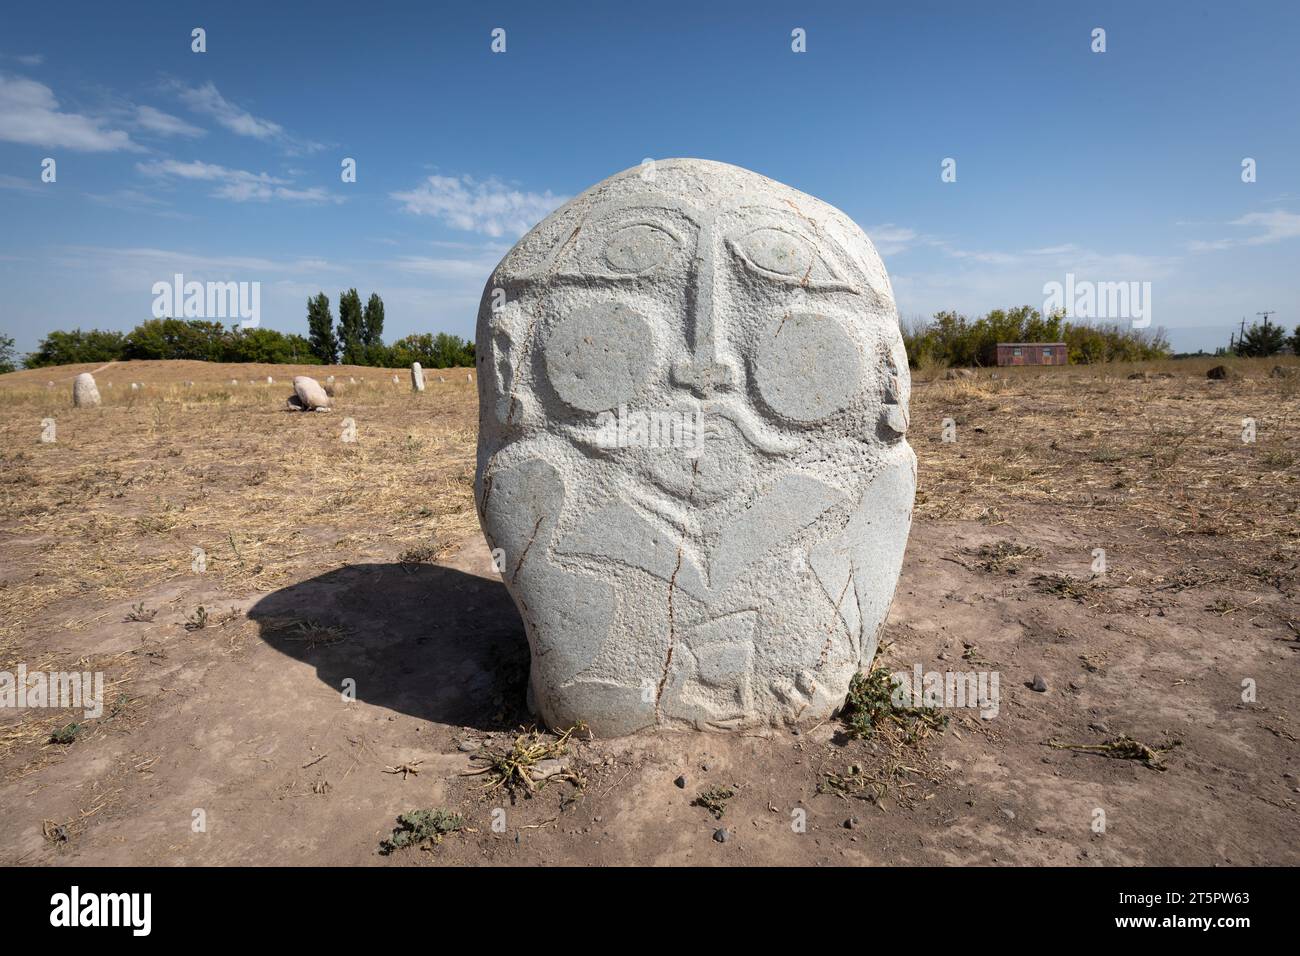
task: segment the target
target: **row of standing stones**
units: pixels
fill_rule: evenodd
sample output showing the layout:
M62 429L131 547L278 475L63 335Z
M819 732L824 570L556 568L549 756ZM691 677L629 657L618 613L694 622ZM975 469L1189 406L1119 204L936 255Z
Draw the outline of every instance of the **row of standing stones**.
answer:
M290 410L309 411L329 411L332 406L332 393L336 376L329 375L324 386L311 376L300 375L294 377L292 382L294 391L287 401L287 406ZM73 407L94 407L101 405L101 396L93 374L84 371L75 377L73 387ZM411 384L414 391L422 393L425 389L424 371L417 361L411 368ZM133 391L139 390L141 384L132 382L130 386ZM395 385L400 382L400 376L394 375L392 380ZM274 378L267 375L266 384L274 384ZM466 380L473 382L473 373L467 373ZM229 385L238 386L238 379L231 379ZM439 376L439 382L445 382L446 378ZM193 381L186 381L187 386L193 386ZM351 377L350 382L355 385L356 379Z

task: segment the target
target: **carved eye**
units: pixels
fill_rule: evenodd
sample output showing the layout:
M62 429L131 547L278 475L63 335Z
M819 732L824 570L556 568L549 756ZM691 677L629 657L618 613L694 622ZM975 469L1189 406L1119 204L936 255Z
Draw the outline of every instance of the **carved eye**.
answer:
M798 422L814 422L827 417L847 405L860 388L863 376L863 362L858 344L840 321L828 316L804 313L786 315L766 332L755 359L755 380L764 402L781 417Z
M652 370L654 350L653 332L643 316L620 304L599 304L576 311L561 321L550 335L545 350L546 374L561 399L574 408L589 412L606 411L633 399Z
M678 246L676 238L663 229L647 224L635 224L618 230L607 241L604 252L605 261L615 273L626 275L639 275L659 266L669 258Z
M857 291L851 284L841 279L842 273L832 264L828 254L807 238L783 228L764 226L756 229L736 239L726 240L733 254L752 272L788 284L796 284L815 291Z
M775 228L765 227L749 233L734 243L734 247L738 253L750 266L779 276L800 279L808 275L817 253L808 242L800 237Z

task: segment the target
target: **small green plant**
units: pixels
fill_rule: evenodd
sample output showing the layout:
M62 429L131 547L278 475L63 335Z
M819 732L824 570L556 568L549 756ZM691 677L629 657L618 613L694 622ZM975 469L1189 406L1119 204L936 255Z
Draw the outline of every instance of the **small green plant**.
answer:
M194 614L188 617L184 626L187 631L195 631L205 629L209 622L209 614L204 606L199 606Z
M900 732L906 743L915 743L937 730L941 731L947 726L948 716L933 707L899 706L893 699L896 686L893 676L882 666L874 666L865 674L857 674L852 679L842 716L850 736L861 739L868 739L883 729Z
M735 796L733 789L723 786L714 786L700 793L692 803L693 806L700 806L706 809L717 819L721 819L726 810L726 801Z
M69 724L53 733L49 739L49 743L64 745L71 745L83 728L82 725L74 722Z
M440 843L444 835L463 829L465 821L461 815L441 809L423 809L399 815L397 819L398 824L389 838L381 842L379 853L387 855L398 849L430 842L435 845Z
M149 622L153 621L157 613L157 609L147 609L142 601L132 606L131 611L126 615L125 622Z

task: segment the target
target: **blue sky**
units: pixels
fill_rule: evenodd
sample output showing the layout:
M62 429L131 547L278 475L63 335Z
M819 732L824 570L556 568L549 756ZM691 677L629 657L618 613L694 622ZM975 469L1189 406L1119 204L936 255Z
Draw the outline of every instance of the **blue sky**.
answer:
M181 271L187 279L261 282L263 326L305 333L305 297L353 287L385 298L388 341L417 330L472 335L479 294L492 267L524 230L564 198L647 157L698 156L747 166L837 205L864 227L884 256L903 316L1042 303L1047 281L1151 281L1153 318L1181 349L1220 345L1242 317L1271 308L1288 328L1300 323L1300 3L987 3L365 3L322 0L308 5L263 3L9 4L0 36L0 328L26 352L51 328L129 328L150 316L153 284ZM191 52L192 28L206 29L207 53ZM807 53L791 52L791 30L806 29ZM340 162L356 159L357 183L341 182ZM506 30L506 53L491 53L491 30ZM941 161L956 159L957 182L941 182ZM1242 158L1256 160L1257 182L1242 183ZM1106 29L1106 52L1090 51L1093 28ZM43 158L56 159L57 181L41 182Z

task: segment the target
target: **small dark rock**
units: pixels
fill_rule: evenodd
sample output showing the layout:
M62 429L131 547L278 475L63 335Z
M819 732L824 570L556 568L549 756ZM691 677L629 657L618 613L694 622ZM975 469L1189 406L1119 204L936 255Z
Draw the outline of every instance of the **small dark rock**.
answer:
M1049 689L1044 678L1040 675L1035 674L1033 677L1030 685L1032 690L1039 693L1044 693Z
M718 828L713 834L713 840L720 843L725 843L729 841L731 837L730 831L726 828Z
M683 775L681 775L675 779L674 784L680 789L684 789L687 784L687 778Z

